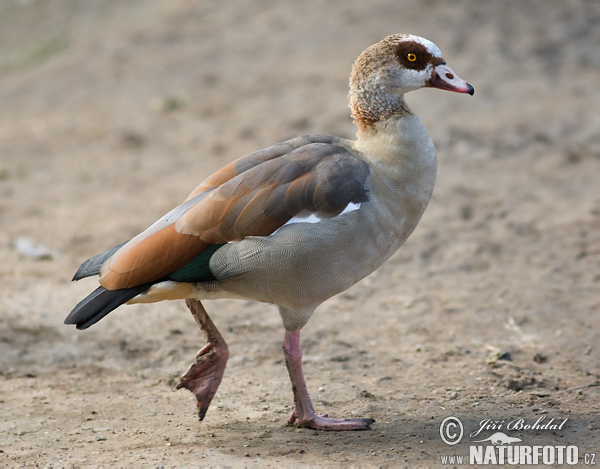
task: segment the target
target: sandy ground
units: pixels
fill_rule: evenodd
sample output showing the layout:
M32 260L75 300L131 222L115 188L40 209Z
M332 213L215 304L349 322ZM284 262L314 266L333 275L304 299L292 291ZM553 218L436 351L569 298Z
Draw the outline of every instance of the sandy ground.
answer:
M343 466L439 465L444 454L468 454L469 435L457 446L449 447L440 438L439 425L447 416L459 417L468 433L484 419L568 420L562 430L505 432L527 444L578 445L580 454L598 452L600 345L600 3L593 1L301 1L7 1L0 6L0 466L148 465ZM193 395L173 388L203 340L183 302L124 307L84 333L61 324L69 309L97 285L93 278L73 284L69 280L81 261L138 233L175 205L207 175L238 156L302 133L326 133L352 137L355 131L347 107L347 80L352 62L364 48L394 32L413 32L437 42L453 70L476 87L475 97L424 89L407 97L436 143L440 162L438 184L429 208L410 241L379 271L319 309L303 332L306 376L318 411L335 416L369 416L377 419L372 431L336 434L286 427L293 399L281 351L283 332L276 309L256 302L210 301L206 305L230 345L231 357L224 380L204 422L197 421ZM44 248L34 253L27 241Z

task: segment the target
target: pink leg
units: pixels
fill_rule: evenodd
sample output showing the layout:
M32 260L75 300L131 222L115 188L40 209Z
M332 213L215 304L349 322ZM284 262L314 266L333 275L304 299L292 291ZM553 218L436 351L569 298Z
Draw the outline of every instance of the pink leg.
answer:
M203 420L211 402L222 380L229 354L227 345L199 300L187 299L186 303L207 340L207 344L197 353L195 361L180 379L177 389L184 388L189 390L196 396L199 413L199 419Z
M375 420L368 418L340 419L334 419L316 415L308 392L303 374L301 363L302 354L299 342L300 330L296 331L286 331L284 341L283 349L286 363L292 384L295 403L295 408L288 421L289 426L295 423L300 427L306 427L319 430L331 430L335 431L348 430L368 430Z

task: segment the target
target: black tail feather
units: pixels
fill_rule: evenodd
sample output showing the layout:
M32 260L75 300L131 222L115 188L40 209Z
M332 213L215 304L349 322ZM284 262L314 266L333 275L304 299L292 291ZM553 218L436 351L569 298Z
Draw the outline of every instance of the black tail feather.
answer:
M100 320L109 313L121 305L149 288L149 284L129 288L116 290L108 290L102 287L99 287L77 304L64 321L65 324L75 324L77 329L86 329Z
M110 257L120 248L126 243L126 242L112 248L89 259L82 263L72 279L73 281L77 280L94 275L98 275L100 273L100 269L103 263Z

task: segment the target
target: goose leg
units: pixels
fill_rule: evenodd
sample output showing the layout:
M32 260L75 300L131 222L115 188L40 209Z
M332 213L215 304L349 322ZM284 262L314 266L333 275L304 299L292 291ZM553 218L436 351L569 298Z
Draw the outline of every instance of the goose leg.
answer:
M211 402L222 380L229 354L228 347L220 333L217 329L199 300L187 299L186 304L190 310L206 339L207 343L197 354L195 360L181 378L176 389L185 388L189 390L196 396L199 413L199 419L203 420Z
M295 331L286 331L283 346L286 364L291 379L295 403L295 408L292 414L288 420L289 425L295 424L300 427L305 427L320 430L330 430L334 431L353 430L368 430L375 420L368 418L340 419L334 419L316 415L308 392L303 374L301 363L302 354L299 342L300 330Z

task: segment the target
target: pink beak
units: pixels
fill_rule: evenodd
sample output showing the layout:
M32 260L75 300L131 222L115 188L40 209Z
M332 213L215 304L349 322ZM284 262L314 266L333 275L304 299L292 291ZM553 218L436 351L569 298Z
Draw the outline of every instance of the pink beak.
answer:
M444 90L460 93L467 93L470 95L474 95L474 89L470 84L463 80L454 73L451 68L444 63L442 63L435 66L432 78L430 81L430 86Z

